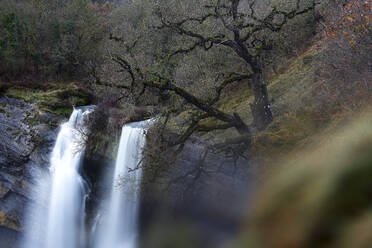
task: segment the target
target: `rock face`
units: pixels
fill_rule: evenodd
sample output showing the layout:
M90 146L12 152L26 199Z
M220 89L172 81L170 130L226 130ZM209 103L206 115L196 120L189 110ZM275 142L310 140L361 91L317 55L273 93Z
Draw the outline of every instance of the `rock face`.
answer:
M144 237L142 241L142 247L152 247L156 248L167 247L223 247L234 238L237 229L242 223L248 208L250 195L256 186L256 168L249 160L240 157L237 161L224 155L226 154L206 152L206 143L196 138L188 141L172 167L168 172L167 178L164 182L159 181L148 184L144 190L141 213L141 226ZM168 186L166 182L170 177L175 182ZM158 191L159 185L163 185L161 192Z
M33 179L48 168L49 158L50 153L57 135L58 124L65 119L63 118L39 111L35 105L16 99L4 97L0 97L0 204L0 247L5 247L10 248L15 247L23 228L24 223L23 214L28 202L33 200L30 193L33 187Z
M140 208L140 247L162 248L167 247L194 247L213 248L222 247L236 234L236 230L244 219L249 201L249 196L256 184L256 168L251 162L241 157L236 161L232 158L228 158L223 154L205 153L206 144L200 139L193 138L188 141L172 167L166 169L165 176L151 183L145 177ZM110 132L105 134L104 130L112 130L106 126L99 129L102 134L97 134L97 140L87 141L93 145L88 146L83 166L84 173L90 185L91 192L87 204L87 212L88 222L94 221L99 205L106 196L110 194L110 189L105 182L105 176L112 175L115 162L116 154L120 133ZM163 191L169 177L175 180L170 187ZM183 238L185 246L180 246L176 241ZM110 122L110 113L106 119ZM169 238L174 235L174 239Z
M235 161L231 158L226 158L223 154L205 153L205 145L201 140L193 139L188 142L179 156L174 167L170 168L167 174L176 181L166 192L152 191L145 193L141 206L141 234L152 233L156 225L166 223L171 233L184 235L186 247L219 247L230 238L235 229L241 222L247 206L247 195L253 190L255 169L247 160L241 159ZM22 237L22 233L25 223L24 214L27 206L33 203L40 204L33 198L36 188L36 180L43 174L48 172L50 154L57 136L59 124L67 119L41 111L37 105L9 97L0 97L0 247L15 248ZM96 215L97 207L100 203L102 198L108 193L102 180L106 174L110 174L113 167L119 132L110 132L110 135L99 136L87 151L83 164L82 172L89 183L91 191L87 204L87 218L90 223ZM143 247L167 247L167 243L172 245L167 228L161 228L165 231L157 235L156 240L146 235L142 242ZM178 225L187 219L187 231L183 231L184 225ZM198 238L194 245L190 243L194 236ZM148 185L156 189L157 185ZM189 230L193 232L189 237Z

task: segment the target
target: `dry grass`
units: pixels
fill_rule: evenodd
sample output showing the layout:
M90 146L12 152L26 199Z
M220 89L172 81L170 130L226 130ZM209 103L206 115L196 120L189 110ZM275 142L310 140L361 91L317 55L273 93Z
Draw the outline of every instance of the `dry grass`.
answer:
M280 159L311 143L321 142L321 136L326 136L358 115L359 111L372 102L371 95L369 90L370 86L363 79L358 82L341 82L328 78L324 78L320 72L323 68L327 47L318 42L292 61L283 73L272 77L268 82L269 96L273 99L272 108L276 120L265 131L258 134L254 139L254 147L252 152L261 164L262 168L270 169ZM243 82L228 90L219 103L219 108L227 112L237 112L249 124L252 120L250 109L250 104L254 100L250 90ZM218 131L204 135L204 138L222 139L238 135L234 129ZM217 121L214 119L203 120L204 125L212 125Z

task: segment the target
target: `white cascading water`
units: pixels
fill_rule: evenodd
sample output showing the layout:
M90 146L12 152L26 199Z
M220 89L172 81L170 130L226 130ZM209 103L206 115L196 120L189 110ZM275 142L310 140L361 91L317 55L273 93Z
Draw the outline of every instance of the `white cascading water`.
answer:
M85 204L85 198L87 194L87 188L83 179L79 173L79 169L84 151L83 137L82 132L85 128L84 121L86 117L92 110L92 108L79 108L74 110L68 122L62 124L54 147L51 156L50 177L39 180L37 196L35 198L40 200L41 205L30 209L28 222L33 224L26 226L26 238L21 247L28 248L80 248L85 246L85 232L84 228ZM38 228L34 228L37 224Z
M103 220L96 233L97 240L95 243L95 248L136 248L137 246L138 209L140 184L142 176L142 171L140 167L142 158L142 152L145 142L145 128L149 121L128 124L123 126L115 167L111 188L111 193L105 215L101 216Z

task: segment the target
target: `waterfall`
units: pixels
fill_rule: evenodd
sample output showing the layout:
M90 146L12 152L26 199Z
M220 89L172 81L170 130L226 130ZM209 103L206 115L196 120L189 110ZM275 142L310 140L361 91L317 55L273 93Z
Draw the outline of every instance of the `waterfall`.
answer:
M95 248L135 248L137 243L138 211L140 183L142 175L142 171L140 167L142 151L145 143L145 128L149 121L129 124L123 126L115 167L114 174L111 180L111 191L105 215L101 217L102 223L96 232L97 240L95 243Z
M98 215L91 230L94 242L88 242L85 227L85 200L89 192L85 182L79 172L81 162L84 152L84 133L86 129L85 122L87 115L94 109L85 107L74 110L68 122L62 124L50 158L50 172L46 174L41 171L37 178L38 182L33 193L34 203L30 206L26 216L25 237L20 247L25 248L83 248L87 247L104 248L136 248L137 238L139 194L142 172L141 168L142 152L145 142L145 136L146 126L150 121L128 124L123 126L113 175L109 178L110 186L110 192L107 203L102 211L104 213Z
M85 198L87 194L87 188L85 183L79 172L80 163L84 150L83 133L85 128L84 121L86 117L93 109L92 108L84 108L74 109L69 121L61 125L57 139L50 158L50 174L39 179L38 187L35 193L35 197L38 203L31 206L28 215L28 225L26 225L26 237L21 247L28 248L80 248L85 246L84 214Z

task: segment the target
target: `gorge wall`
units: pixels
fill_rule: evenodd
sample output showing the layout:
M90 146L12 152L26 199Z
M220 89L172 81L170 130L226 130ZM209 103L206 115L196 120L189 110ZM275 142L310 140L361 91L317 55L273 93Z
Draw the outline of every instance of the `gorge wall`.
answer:
M144 247L225 247L233 238L237 230L243 223L246 214L249 209L250 197L257 185L257 168L255 164L242 156L236 160L232 157L228 157L223 153L206 152L208 143L200 138L192 137L185 145L181 153L179 153L175 162L168 170L165 177L156 180L144 186L141 210L142 234L142 243ZM170 179L172 183L168 184ZM170 234L173 238L169 238Z
M15 247L21 235L25 221L23 217L25 208L28 202L33 201L31 192L34 190L34 180L38 174L47 172L49 163L49 156L57 135L58 124L65 120L65 117L55 115L39 110L35 104L28 103L22 100L2 96L0 99L0 194L0 247L4 247L11 248Z
M232 158L224 158L223 154L217 154L209 153L204 157L205 145L202 140L196 138L189 141L168 174L175 178L179 177L203 164L203 169L211 173L201 173L195 181L192 175L176 181L167 191L148 191L149 188L157 189L157 184L148 185L144 188L140 211L141 233L146 233L141 241L143 246L152 241L153 229L162 219L177 230L179 222L187 218L191 228L196 230L199 246L208 247L214 247L223 240L227 240L233 227L237 226L246 210L248 189L252 189L253 180L246 180L253 177L254 169L245 159L239 159L236 164ZM67 120L65 116L58 115L43 111L34 103L30 103L20 99L4 96L0 98L0 235L0 247L15 248L22 237L25 223L24 214L26 207L35 201L33 194L36 189L36 180L43 174L48 173L50 154L56 139L59 124ZM91 193L87 205L87 212L88 222L92 222L95 212L102 197L108 192L102 183L104 175L112 172L114 152L119 137L118 133L111 133L111 137L100 142L99 148L93 146L94 151L88 151L84 161L84 175L90 183ZM167 234L163 232L154 247L163 247L162 236ZM193 187L189 188L191 182Z

